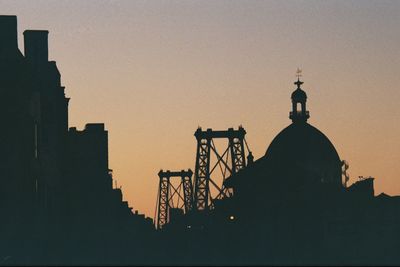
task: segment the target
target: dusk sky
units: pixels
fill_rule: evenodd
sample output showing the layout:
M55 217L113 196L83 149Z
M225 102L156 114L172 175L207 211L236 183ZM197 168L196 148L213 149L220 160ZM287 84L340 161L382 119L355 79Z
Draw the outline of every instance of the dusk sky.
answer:
M57 62L70 104L70 127L84 128L85 123L104 122L109 133L109 162L115 178L122 187L124 197L134 209L153 218L158 185L158 170L163 169L178 170L190 168L194 170L196 150L196 141L193 135L198 126L220 130L243 125L247 132L246 139L256 159L263 156L272 139L289 124L290 96L295 87L294 83L297 66L303 70L303 88L308 94L307 106L311 116L309 123L321 130L334 144L341 158L349 162L350 183L355 182L360 175L375 177L375 194L400 195L400 1L233 1L132 1L28 0L22 1L0 0L1 15L18 15L19 47L23 51L23 30L28 29L49 30L49 58Z

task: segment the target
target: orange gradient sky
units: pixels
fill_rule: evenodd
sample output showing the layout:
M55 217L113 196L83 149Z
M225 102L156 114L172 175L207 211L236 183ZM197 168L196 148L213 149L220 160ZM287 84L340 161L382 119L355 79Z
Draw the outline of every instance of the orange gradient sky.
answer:
M256 159L262 156L275 135L289 123L290 95L294 88L295 73L297 66L303 69L304 88L308 95L309 122L325 133L334 144L341 158L350 162L351 183L360 175L375 177L375 193L400 194L400 1L141 1L89 1L0 0L0 10L3 15L18 15L19 45L23 52L22 32L26 29L49 29L49 59L57 61L70 103L70 125L82 129L87 122L104 122L109 132L109 150L110 166L130 205L148 216L153 217L157 191L159 169L194 169L196 144L193 134L199 125L205 128L224 129L242 124L247 131L247 140Z

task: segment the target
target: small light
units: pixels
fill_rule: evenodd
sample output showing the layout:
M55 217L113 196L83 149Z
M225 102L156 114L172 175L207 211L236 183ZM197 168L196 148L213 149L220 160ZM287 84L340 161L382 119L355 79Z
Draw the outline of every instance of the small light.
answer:
M230 220L234 220L235 218L232 214L229 218Z
M188 225L187 228L190 229L191 229L191 225Z

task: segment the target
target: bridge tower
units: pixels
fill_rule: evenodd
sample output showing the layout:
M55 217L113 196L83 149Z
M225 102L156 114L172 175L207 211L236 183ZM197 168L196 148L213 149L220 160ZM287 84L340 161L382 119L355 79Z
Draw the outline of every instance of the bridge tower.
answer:
M245 137L246 132L241 125L237 130L230 128L224 131L214 131L210 128L204 131L199 127L194 134L197 141L197 147L194 184L194 204L197 211L209 210L213 205L215 200L231 197L234 192L224 186L224 182L228 177L233 175L246 166L245 149L245 144L248 152L248 161L251 162L253 157L248 147ZM215 144L214 139L226 139L228 143L223 153L219 153ZM222 178L220 182L213 178L218 167L221 172Z
M184 210L185 214L191 211L193 207L193 191L192 178L193 172L189 169L186 171L168 171L170 170L165 171L161 170L158 174L160 180L159 183L159 187L157 199L156 215L157 215L156 221L156 225L157 229L162 229L162 227L170 221L170 209L177 209ZM174 185L170 178L180 178L178 185Z

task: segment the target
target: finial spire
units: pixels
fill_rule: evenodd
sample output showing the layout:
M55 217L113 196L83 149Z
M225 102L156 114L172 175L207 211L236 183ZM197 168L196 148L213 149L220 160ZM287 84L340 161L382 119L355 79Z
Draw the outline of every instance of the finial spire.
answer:
M302 70L299 68L298 67L296 73L297 81L293 84L297 85L297 88L300 89L300 87L303 83L304 82L300 81L300 77L302 77Z

